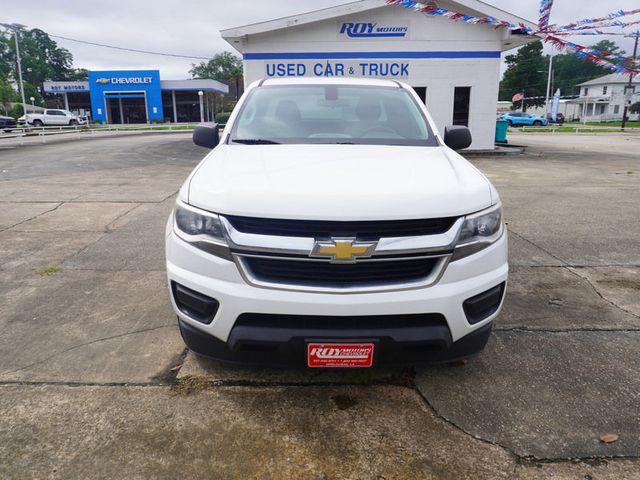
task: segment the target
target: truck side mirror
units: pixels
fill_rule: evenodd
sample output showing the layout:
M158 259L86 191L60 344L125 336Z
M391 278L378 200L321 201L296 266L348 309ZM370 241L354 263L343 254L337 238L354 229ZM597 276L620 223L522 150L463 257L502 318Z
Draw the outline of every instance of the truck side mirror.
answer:
M470 130L464 126L449 126L445 128L444 142L448 146L454 150L461 150L466 148L470 146L472 142L472 138Z
M220 141L219 128L218 123L207 122L209 123L203 123L196 126L193 132L193 141L196 145L212 149L218 145Z

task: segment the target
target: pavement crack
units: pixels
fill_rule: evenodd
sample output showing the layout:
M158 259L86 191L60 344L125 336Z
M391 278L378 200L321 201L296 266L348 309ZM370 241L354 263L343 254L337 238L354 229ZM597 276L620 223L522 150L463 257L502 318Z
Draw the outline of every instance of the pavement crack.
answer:
M520 234L516 232L510 227L508 227L509 233L514 235L524 241L538 249L542 251L556 260L560 262L565 266L570 266L570 264L561 258L544 248L538 245L532 241Z
M425 404L431 411L434 416L440 420L466 435L488 445L494 446L502 449L510 455L517 462L523 458L508 447L474 434L466 430L456 423L439 412L437 410L431 403L424 393L418 388L414 386L414 391L421 397Z
M107 225L103 228L106 233L110 233L116 230L119 227L111 228L110 229L110 225L116 224L119 220L135 210L141 206L141 204L139 203L133 203L134 206L121 214L114 219Z
M0 233L23 224L30 221L38 218L43 215L54 211L61 207L64 204L68 202L59 202L56 206L46 211L40 213L29 218L7 227L0 229ZM49 203L51 202L47 202L45 203Z
M171 198L177 195L178 195L179 191L180 190L176 190L164 198L159 202L157 203L162 203Z
M620 459L639 460L640 455L611 455L575 457L557 457L551 458L537 457L529 455L520 455L510 448L497 442L489 440L478 435L471 433L450 419L438 412L423 392L415 386L414 389L431 411L435 417L466 435L486 444L500 448L512 456L517 466L522 465L530 465L538 463L552 464L559 463L599 461Z
M171 327L175 327L175 323L173 323L133 331L100 338L69 347L53 354L41 360L37 361L16 369L0 372L0 376L8 375L22 371L47 362L54 358L79 348L114 339L121 338L132 335L161 329Z
M568 271L579 278L585 281L600 298L612 306L634 317L635 318L640 319L640 315L637 314L617 304L611 300L607 298L599 291L594 283L587 277L582 275L574 268L567 268Z
M589 278L580 274L576 269L579 268L592 268L601 267L600 265L591 267L592 266L587 266L572 264L559 257L518 233L509 228L509 233L514 235L522 240L539 249L553 258L562 263L562 266L557 266L554 268L563 268L573 275L586 282L600 299L615 308L635 318L640 319L640 315L634 313L610 300L603 295ZM623 265L627 267L631 265Z
M84 382L62 381L0 381L0 387L15 387L24 386L31 387L48 386L81 387L164 387L166 388L171 386L167 384L156 382Z
M544 329L536 329L518 326L520 327L494 327L493 332L513 332L536 333L563 333L586 332L619 333L629 333L640 332L640 327L636 328L622 328L618 329L612 328L599 328L595 327L577 328Z

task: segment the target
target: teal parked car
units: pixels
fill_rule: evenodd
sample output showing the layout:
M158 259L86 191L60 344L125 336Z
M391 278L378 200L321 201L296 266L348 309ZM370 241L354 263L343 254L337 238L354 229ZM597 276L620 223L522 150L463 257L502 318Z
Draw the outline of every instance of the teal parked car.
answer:
M498 118L501 120L506 120L509 124L509 126L548 126L548 120L542 117L521 112L509 112L503 114Z

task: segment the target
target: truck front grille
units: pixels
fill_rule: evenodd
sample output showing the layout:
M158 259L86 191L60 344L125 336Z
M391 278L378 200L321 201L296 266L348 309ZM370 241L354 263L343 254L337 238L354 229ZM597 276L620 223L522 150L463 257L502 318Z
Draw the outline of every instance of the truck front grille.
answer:
M331 263L324 261L314 261L303 259L251 256L245 256L241 258L244 266L254 280L264 284L319 288L342 289L351 289L372 288L399 285L411 285L425 281L431 277L442 261L442 257L428 257L386 260L368 260L350 264Z

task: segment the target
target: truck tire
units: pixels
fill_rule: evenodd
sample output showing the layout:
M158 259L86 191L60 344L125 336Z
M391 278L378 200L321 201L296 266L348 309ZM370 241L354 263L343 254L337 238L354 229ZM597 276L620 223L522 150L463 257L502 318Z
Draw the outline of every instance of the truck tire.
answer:
M38 119L35 119L32 124L35 127L42 127L44 125L42 121Z

